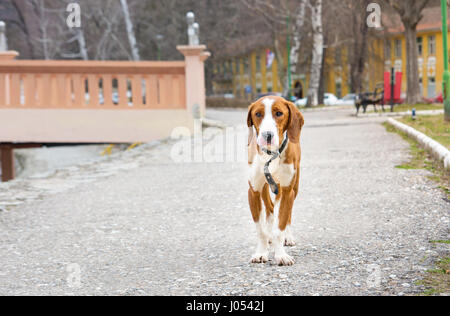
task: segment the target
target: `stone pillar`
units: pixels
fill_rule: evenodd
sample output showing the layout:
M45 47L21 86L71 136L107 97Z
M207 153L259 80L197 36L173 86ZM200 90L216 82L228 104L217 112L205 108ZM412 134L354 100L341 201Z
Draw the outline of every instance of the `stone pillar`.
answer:
M198 45L196 46L177 46L177 49L185 56L186 68L186 104L188 112L192 115L194 119L199 119L205 117L206 101L205 79L204 62L210 55L210 53L206 51L206 45Z

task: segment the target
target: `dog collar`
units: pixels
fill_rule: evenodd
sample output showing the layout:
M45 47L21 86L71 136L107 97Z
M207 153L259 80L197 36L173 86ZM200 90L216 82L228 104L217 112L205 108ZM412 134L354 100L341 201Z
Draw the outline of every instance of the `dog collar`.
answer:
M269 168L270 164L276 159L280 156L287 146L288 142L288 137L287 132L285 138L279 149L275 152L262 148L261 149L262 151L271 156L272 156L270 160L265 164L264 169L264 173L267 181L270 187L272 192L276 195L280 194L279 193L279 189L278 186L270 173Z

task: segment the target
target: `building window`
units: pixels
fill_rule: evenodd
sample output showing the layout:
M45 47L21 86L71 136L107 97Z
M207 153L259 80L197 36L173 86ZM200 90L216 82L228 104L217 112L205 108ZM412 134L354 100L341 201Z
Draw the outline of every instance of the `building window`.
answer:
M402 43L401 39L396 39L395 42L395 57L397 58L401 58L402 56Z
M227 71L227 64L225 60L221 66L222 70L222 74L225 75L226 75Z
M244 72L246 75L249 71L249 60L248 58L244 58Z
M389 40L386 41L385 50L385 59L387 60L391 60L392 55L391 52L392 50L391 45L391 41Z
M429 36L428 39L428 55L435 55L436 51L436 37L434 36Z
M428 80L428 93L427 97L430 98L432 98L436 97L436 82L435 77L429 77Z
M339 99L342 98L342 84L340 82L336 82L335 85L336 95Z
M417 50L418 56L422 56L423 50L423 39L422 37L418 37L417 40Z
M341 49L337 48L339 49L336 49L335 54L335 64L339 66L341 65L342 61L342 56Z
M261 57L259 53L256 57L256 71L257 73L261 72Z

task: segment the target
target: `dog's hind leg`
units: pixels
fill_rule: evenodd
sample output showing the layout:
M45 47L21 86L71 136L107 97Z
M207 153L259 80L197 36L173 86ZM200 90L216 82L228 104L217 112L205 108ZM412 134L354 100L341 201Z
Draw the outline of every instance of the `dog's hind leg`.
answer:
M296 245L291 229L292 217L292 210L289 214L288 222L285 231L285 236L284 245L287 246L291 247ZM297 169L296 174L296 178L294 181L294 188L293 186L294 197L297 197L299 189L299 181L300 171L301 170Z

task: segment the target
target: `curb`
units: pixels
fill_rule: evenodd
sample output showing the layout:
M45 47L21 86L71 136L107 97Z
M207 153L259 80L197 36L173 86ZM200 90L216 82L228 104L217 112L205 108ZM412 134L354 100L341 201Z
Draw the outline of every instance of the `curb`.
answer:
M439 160L439 161L443 162L445 169L450 170L450 151L445 147L436 141L427 136L408 125L401 123L394 119L390 118L386 121L399 130L406 133L406 134L414 139L426 149L431 152L432 156Z

